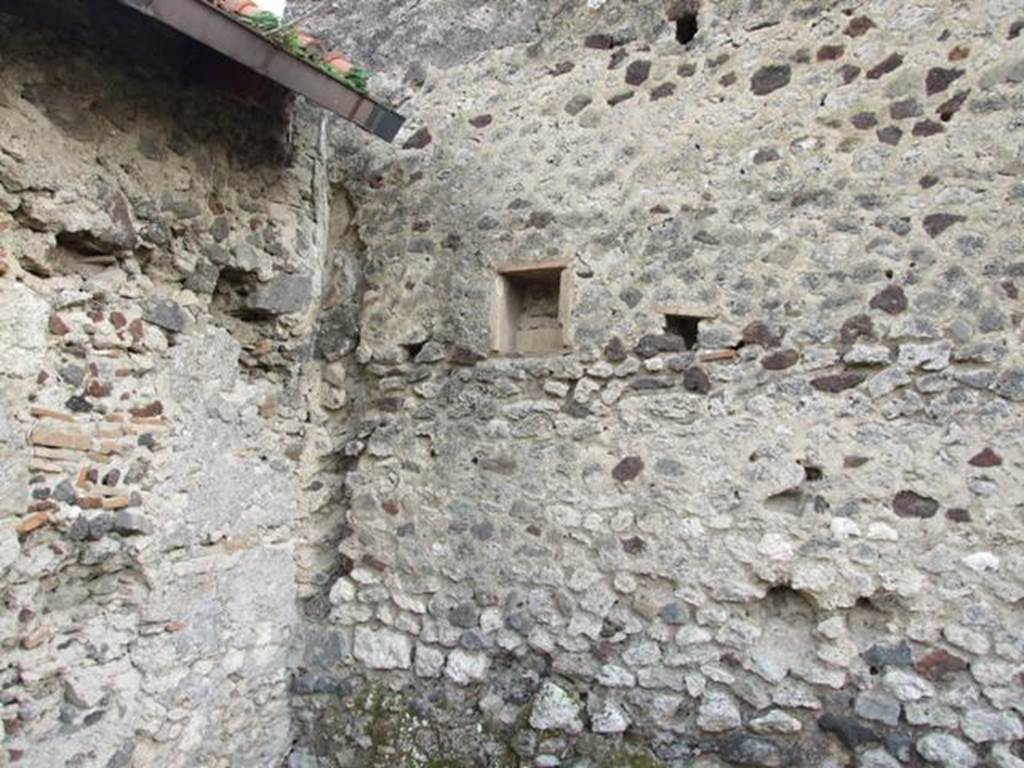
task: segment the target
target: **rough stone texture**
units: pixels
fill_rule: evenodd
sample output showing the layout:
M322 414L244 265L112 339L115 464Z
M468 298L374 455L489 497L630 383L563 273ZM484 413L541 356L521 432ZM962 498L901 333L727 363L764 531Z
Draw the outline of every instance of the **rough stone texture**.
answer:
M962 741L953 736L940 733L930 733L919 740L916 745L916 750L918 754L930 763L947 768L972 768L978 764L978 759L976 753Z
M315 766L728 765L1013 764L1019 731L1022 461L1024 373L1016 282L1024 272L1020 123L1024 57L1013 4L995 2L701 3L697 37L680 46L661 2L483 4L459 0L353 4L309 20L342 49L382 69L373 87L414 118L390 147L303 107L285 118L182 83L182 51L162 33L123 34L136 59L102 43L67 45L27 22L2 24L0 84L0 544L3 758L21 765ZM502 357L489 353L498 268L536 262L564 266L565 315L553 311L550 282L521 289L521 331L565 330L564 353Z
M293 524L305 514L295 460L284 455L294 428L285 426L305 408L269 420L259 411L296 388L300 375L272 375L274 351L261 361L252 352L260 338L279 337L283 349L300 337L234 324L216 295L193 295L183 284L205 264L220 220L227 233L213 268L270 276L313 256L317 233L311 201L313 161L282 166L278 119L215 94L177 85L182 51L174 37L107 5L74 2L38 8L55 25L88 7L79 40L64 40L30 22L2 15L0 90L0 250L7 258L0 286L0 580L5 605L0 622L0 719L4 720L0 764L25 766L278 765L290 748L292 731L288 687L299 635L297 547ZM125 48L107 41L112 28L124 30ZM307 123L295 140L314 146Z
M532 727L542 731L552 730L565 731L569 733L579 733L583 727L579 703L562 687L554 683L546 682L540 689L532 705L529 721Z

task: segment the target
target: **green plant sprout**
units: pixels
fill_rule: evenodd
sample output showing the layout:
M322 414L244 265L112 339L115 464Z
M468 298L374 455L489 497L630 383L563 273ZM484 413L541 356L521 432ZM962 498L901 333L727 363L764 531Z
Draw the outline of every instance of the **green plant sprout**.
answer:
M266 38L292 55L301 58L325 73L358 93L363 94L367 92L369 79L372 74L368 69L355 67L343 74L324 60L322 56L304 46L297 31L291 26L285 24L282 19L270 12L262 11L251 16L241 16L242 21L252 27Z

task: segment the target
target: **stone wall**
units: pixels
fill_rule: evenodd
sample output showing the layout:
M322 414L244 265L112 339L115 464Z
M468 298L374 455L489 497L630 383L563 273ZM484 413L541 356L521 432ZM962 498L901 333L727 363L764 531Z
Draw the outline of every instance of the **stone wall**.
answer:
M4 723L0 764L24 766L226 766L278 764L292 745L287 690L297 634L297 532L306 510L301 463L307 410L303 405L326 233L326 196L315 124L288 125L278 92L265 107L252 107L214 91L181 86L197 53L188 42L111 3L75 2L16 9L58 22L59 34L19 17L0 14L0 479L2 507L0 522L0 719ZM206 73L238 74L208 62Z
M382 68L374 90L414 118L396 147L374 143L110 4L0 3L36 20L0 15L0 399L0 763L33 766L633 766L1022 766L1022 448L1024 384L1019 289L1024 271L1024 13L1007 1L580 2L349 4L318 24L357 59ZM559 351L529 357L494 353L493 323L516 308L496 306L500 287L524 300ZM232 96L196 84L230 85Z
M1021 765L1022 623L1020 442L1024 388L1019 292L1024 212L1024 14L1010 2L702 3L696 38L681 44L665 15L697 4L569 3L544 19L545 35L457 64L428 46L384 74L415 119L401 151L361 149L345 135L332 136L333 170L355 200L366 284L358 350L362 409L348 429L347 520L340 546L344 576L332 584L324 626L339 629L350 655L309 674L295 699L296 715L312 749L329 765L751 765L772 766ZM490 352L496 273L508 264L565 263L570 274L569 354L503 358ZM423 12L426 38L454 28L447 50L459 50L464 15Z

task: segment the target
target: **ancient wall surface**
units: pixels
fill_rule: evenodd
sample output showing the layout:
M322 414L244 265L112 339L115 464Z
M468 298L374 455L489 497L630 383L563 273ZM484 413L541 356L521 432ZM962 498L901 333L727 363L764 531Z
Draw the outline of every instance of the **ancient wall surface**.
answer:
M90 0L19 6L64 31L0 14L0 765L369 767L572 766L988 766L1021 768L1024 706L1021 281L1024 273L1024 11L1010 1L690 2L354 2L310 21L356 59L380 68L374 90L414 118L396 146L383 146L305 106L290 111L181 40ZM260 101L253 108L195 84L199 77ZM494 352L496 323L501 348L557 349L527 356Z
M697 38L681 45L661 3L569 3L540 20L546 34L450 65L463 40L454 32L442 53L427 45L385 73L415 119L402 151L365 149L345 131L333 135L333 173L349 185L364 251L365 291L358 350L359 419L346 428L348 514L341 547L346 575L333 583L323 624L342 633L348 655L311 676L294 700L299 727L328 765L501 765L1020 766L1022 690L1021 433L1024 386L1019 293L1024 260L1024 12L1010 2L702 3ZM563 261L570 274L569 353L517 358L490 354L496 271L506 265ZM666 312L700 319L697 343L664 331ZM403 5L407 19L456 28L468 18L457 13L431 21L429 7ZM511 27L534 5L518 4L502 19ZM496 39L519 35L498 21Z
M42 17L68 12L60 37L16 16L0 15L0 501L0 718L3 722L2 766L269 766L279 764L292 745L287 689L297 635L298 523L306 509L300 462L306 418L304 380L321 280L326 196L317 164L316 125L295 126L291 158L283 150L288 129L278 113L247 107L206 90L180 85L194 52L187 43L106 4L74 1L37 9Z

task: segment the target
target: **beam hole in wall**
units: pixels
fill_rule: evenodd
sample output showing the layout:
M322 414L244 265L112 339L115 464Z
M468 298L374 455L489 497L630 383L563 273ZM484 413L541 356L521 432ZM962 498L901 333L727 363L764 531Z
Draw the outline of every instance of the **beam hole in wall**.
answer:
M699 30L698 16L699 4L696 0L674 0L669 7L668 14L668 20L675 23L675 32L676 40L682 45L686 45L694 39Z
M567 323L570 297L569 279L571 274L564 263L548 263L501 268L496 278L494 303L492 315L492 350L501 355L540 355L558 353L568 349Z
M691 315L671 314L665 314L665 324L664 328L665 334L682 338L686 349L693 349L697 347L699 336L699 323L706 318Z
M412 342L401 345L406 351L410 360L414 360L416 357L422 350L425 345L426 341L422 341L418 342Z

